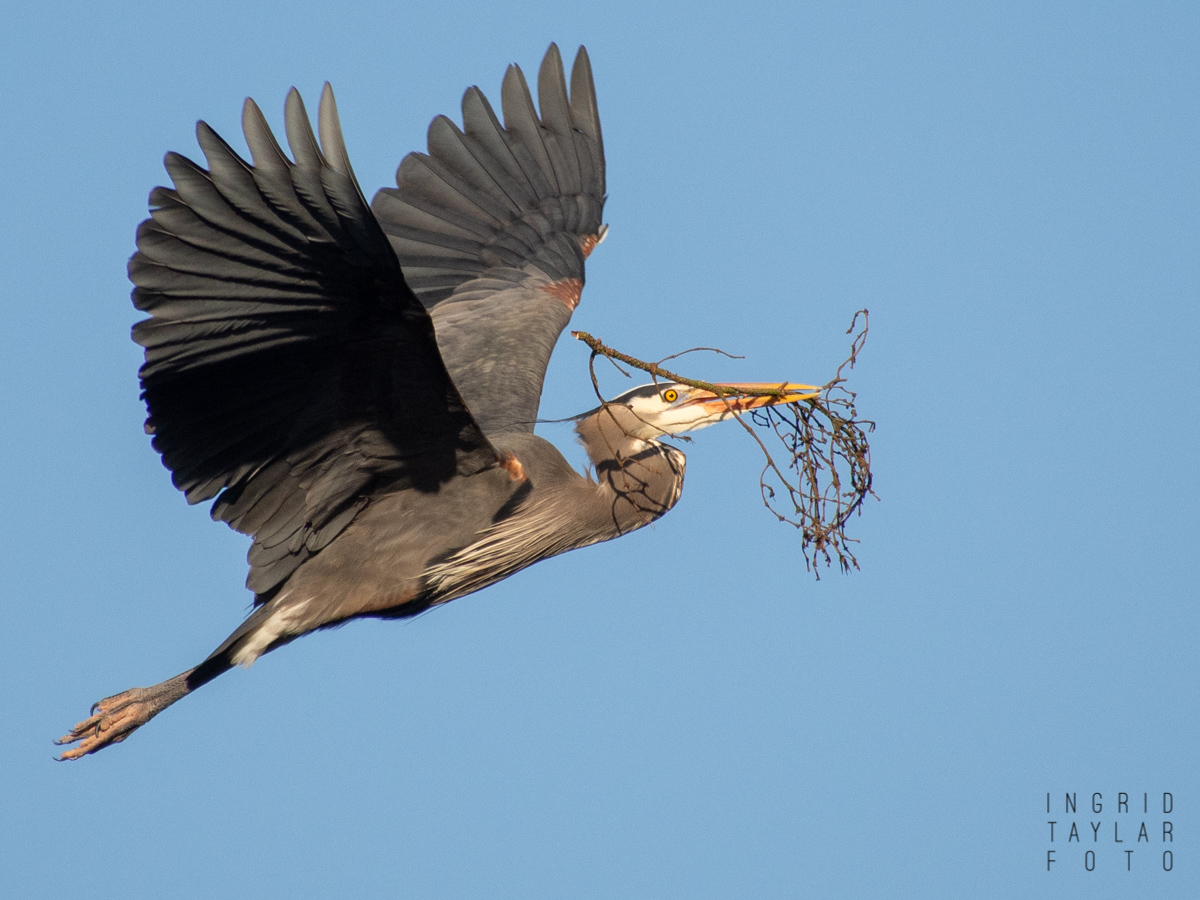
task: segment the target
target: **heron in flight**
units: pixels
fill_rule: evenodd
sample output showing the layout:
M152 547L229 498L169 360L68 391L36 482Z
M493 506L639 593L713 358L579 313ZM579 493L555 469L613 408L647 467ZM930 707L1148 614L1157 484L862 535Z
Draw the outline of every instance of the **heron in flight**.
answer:
M201 664L161 683L108 697L58 742L72 760L121 741L168 706L235 666L243 666L309 632L362 617L405 618L490 585L542 559L641 529L671 509L680 496L686 458L662 438L711 425L743 410L814 396L812 386L785 384L776 396L709 392L670 382L639 386L575 420L592 468L581 476L552 444L533 434L546 367L557 339L580 301L586 256L604 239L605 169L602 137L589 56L580 48L568 84L558 50L551 44L538 73L538 109L520 68L510 65L501 86L503 125L478 87L465 91L462 127L439 115L428 131L428 153L410 153L399 165L396 188L384 188L368 206L349 164L331 88L325 85L318 112L318 142L296 89L286 97L287 158L252 99L245 102L242 123L252 162L244 160L203 121L196 128L208 168L172 152L164 160L174 188L156 187L129 266L135 307L150 316L132 329L146 356L140 375L154 447L190 504L214 499L211 516L252 537L247 586L256 595L250 615ZM722 385L739 392L781 385Z

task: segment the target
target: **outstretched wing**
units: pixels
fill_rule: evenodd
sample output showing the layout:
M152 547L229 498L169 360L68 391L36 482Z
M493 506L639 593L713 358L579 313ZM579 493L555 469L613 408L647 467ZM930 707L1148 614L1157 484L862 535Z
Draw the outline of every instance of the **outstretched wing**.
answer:
M140 374L149 415L146 426L175 483L192 503L217 497L211 514L253 537L248 586L260 595L276 589L304 560L334 539L375 494L408 489L431 492L448 479L496 464L497 456L462 401L440 357L429 314L407 286L394 252L371 213L349 166L331 89L326 84L319 109L319 146L299 95L293 88L286 101L286 131L295 162L283 153L256 104L247 99L242 122L254 165L245 161L202 121L196 130L209 170L175 153L164 160L175 188L156 188L150 196L151 216L137 231L138 250L129 263L134 305L151 315L132 329L147 358Z
M485 432L533 431L547 364L556 341L578 303L584 282L584 259L605 234L601 222L605 189L603 145L589 58L582 47L573 66L569 98L559 50L552 43L540 68L538 83L540 119L520 68L508 68L502 87L503 127L479 88L468 89L463 100L463 130L443 115L431 122L428 138L429 154L413 153L404 158L397 172L397 188L381 189L371 204L414 292L432 313L442 357L463 398Z

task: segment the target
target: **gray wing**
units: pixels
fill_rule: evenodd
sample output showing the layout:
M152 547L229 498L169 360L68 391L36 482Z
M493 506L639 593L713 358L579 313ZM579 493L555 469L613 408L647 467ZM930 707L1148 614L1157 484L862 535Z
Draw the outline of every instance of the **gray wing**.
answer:
M397 169L397 188L382 189L371 205L397 256L413 291L431 312L442 357L463 398L485 432L533 431L546 368L556 341L578 304L584 281L584 259L606 232L601 222L605 189L603 145L589 58L581 47L573 66L569 98L559 50L552 43L543 61L538 80L540 119L521 69L514 65L507 70L502 89L503 127L478 87L467 89L463 101L463 130L443 115L431 122L427 154L411 153Z
M497 454L469 414L439 355L429 314L406 285L394 253L371 213L349 166L331 90L326 84L319 112L321 145L315 139L300 97L293 88L286 103L286 128L295 163L282 152L257 106L247 100L242 122L254 164L245 161L202 121L196 130L209 170L173 153L164 161L175 188L156 188L150 196L151 216L138 230L138 250L129 263L134 305L152 316L133 327L133 338L146 349L140 375L149 415L146 426L175 483L192 503L216 497L212 516L253 537L247 585L264 599L308 557L326 546L376 494L401 490L435 491L447 479L497 464Z

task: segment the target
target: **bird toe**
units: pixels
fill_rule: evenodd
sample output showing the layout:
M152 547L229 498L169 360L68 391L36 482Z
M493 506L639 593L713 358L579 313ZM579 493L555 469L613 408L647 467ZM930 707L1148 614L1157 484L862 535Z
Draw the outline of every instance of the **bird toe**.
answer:
M78 723L64 736L54 741L57 746L71 746L58 757L60 761L77 759L124 740L135 730L150 719L158 711L140 696L145 693L145 689L135 688L104 699L93 705L90 717Z

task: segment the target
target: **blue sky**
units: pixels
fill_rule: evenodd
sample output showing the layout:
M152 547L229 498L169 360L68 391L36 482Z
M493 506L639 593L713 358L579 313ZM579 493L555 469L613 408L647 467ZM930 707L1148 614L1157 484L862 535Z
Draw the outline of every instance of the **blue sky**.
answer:
M0 39L5 171L0 217L4 497L3 712L0 892L6 896L577 897L1186 897L1200 893L1197 616L1200 223L1199 12L1192 3L656 4L613 1L569 10L559 3L323 4L51 4L8 11ZM655 528L550 561L411 623L360 623L303 640L190 696L124 744L72 766L53 763L51 742L103 695L164 679L202 659L245 614L244 540L183 503L142 432L125 264L167 149L195 156L194 121L201 116L238 147L241 100L252 94L278 128L287 87L298 86L313 109L323 81L334 83L350 156L367 195L386 185L436 113L454 114L469 83L495 97L509 61L534 71L550 40L592 53L608 158L610 239L593 256L575 325L643 358L714 343L746 360L695 360L688 371L710 379L824 381L844 356L853 310L870 307L873 332L854 378L862 412L879 423L873 442L878 497L853 525L862 572L811 579L793 530L775 523L757 500L758 450L736 426L704 430L691 445L685 497ZM592 406L585 348L565 339L553 359L542 415L563 417ZM1105 823L1094 846L1049 841L1047 820ZM1113 821L1130 838L1144 819L1155 841L1118 845L1106 839ZM1162 872L1162 819L1174 822L1174 872ZM1118 791L1134 796L1135 812L1114 813ZM1063 793L1078 794L1080 815L1062 814ZM561 424L543 432L566 448L571 434Z

